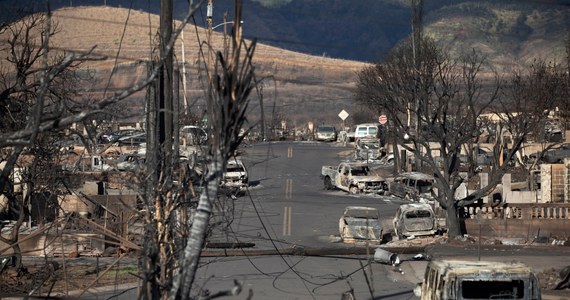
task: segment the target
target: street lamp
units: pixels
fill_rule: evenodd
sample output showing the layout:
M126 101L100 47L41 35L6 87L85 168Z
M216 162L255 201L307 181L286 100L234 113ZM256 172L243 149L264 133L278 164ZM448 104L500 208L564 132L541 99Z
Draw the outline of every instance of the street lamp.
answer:
M226 21L228 22L224 22L217 25L213 27L212 26L212 30L213 30L221 26L228 24L232 24L235 22L233 21ZM245 22L242 20L241 19L240 24L242 24Z

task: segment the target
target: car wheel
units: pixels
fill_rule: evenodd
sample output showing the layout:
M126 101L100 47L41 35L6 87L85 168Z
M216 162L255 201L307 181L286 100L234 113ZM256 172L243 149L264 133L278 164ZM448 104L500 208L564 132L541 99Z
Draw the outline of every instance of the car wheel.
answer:
M324 178L324 186L325 190L332 190L333 188L332 182L330 176L329 178L328 176Z
M353 194L358 194L359 192L359 190L357 186L351 186L349 189L350 193Z

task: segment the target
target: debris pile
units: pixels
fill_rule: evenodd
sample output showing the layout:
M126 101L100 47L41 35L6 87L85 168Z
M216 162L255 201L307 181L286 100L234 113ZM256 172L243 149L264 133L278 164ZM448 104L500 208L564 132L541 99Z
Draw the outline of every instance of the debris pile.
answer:
M567 266L561 269L554 269L556 268L547 269L537 275L542 290L565 290L570 292L570 266Z

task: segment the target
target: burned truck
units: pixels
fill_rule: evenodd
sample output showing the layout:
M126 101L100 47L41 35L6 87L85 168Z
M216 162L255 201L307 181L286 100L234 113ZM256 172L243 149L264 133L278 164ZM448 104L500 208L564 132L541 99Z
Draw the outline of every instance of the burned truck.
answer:
M376 174L371 170L370 165L363 163L350 163L344 162L336 166L322 166L321 177L324 182L324 186L326 190L339 189L348 192L352 194L367 193L383 194L388 188L386 178Z
M414 290L414 294L423 300L442 299L452 299L456 300L469 299L520 299L537 300L541 299L540 285L537 278L531 269L522 263L512 262L480 261L452 260L433 260L427 264L423 280Z

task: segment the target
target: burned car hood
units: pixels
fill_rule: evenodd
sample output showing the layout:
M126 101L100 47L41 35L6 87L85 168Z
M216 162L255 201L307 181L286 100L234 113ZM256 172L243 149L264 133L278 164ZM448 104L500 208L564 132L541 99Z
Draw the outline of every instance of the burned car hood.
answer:
M346 226L346 230L343 237L344 239L348 238L361 239L368 239L377 240L381 239L381 235L382 225L379 220L356 218L351 218L349 217L344 219Z
M385 180L382 177L378 176L359 176L357 177L353 177L354 180L358 182L381 182Z
M242 176L244 176L247 174L244 172L226 172L223 177L226 178L238 178Z

